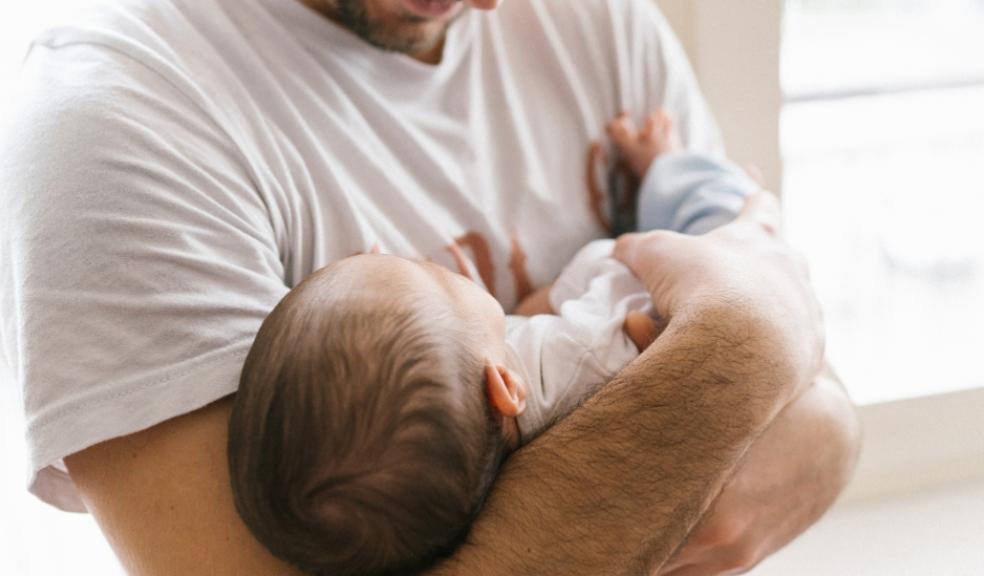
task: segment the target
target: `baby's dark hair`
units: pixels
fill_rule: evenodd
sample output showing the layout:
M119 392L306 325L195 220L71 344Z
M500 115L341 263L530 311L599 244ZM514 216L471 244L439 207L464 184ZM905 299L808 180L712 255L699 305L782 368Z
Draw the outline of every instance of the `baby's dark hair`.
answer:
M416 573L448 555L463 541L483 502L505 452L501 431L485 396L484 359L473 352L472 339L457 326L451 310L441 308L439 299L411 302L404 298L371 298L334 286L330 266L291 291L263 323L245 362L229 425L228 460L235 507L251 531L274 555L310 573L335 576L374 576Z

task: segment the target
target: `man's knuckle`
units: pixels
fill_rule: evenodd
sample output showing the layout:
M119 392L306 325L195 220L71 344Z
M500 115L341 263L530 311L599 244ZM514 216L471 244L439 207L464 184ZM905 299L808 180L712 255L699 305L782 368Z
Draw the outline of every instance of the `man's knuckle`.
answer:
M740 539L742 535L744 528L743 524L733 517L724 517L719 519L703 533L702 543L709 547L726 548L733 548Z
M733 573L744 573L753 569L760 561L760 555L756 547L746 544L740 544L733 547L729 552L728 559L729 570Z

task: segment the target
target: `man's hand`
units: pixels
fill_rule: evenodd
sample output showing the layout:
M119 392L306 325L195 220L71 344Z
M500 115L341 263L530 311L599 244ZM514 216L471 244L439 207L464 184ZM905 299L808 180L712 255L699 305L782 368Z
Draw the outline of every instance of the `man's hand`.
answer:
M751 448L709 511L688 538L685 544L659 574L663 576L715 576L721 574L744 573L781 548L812 525L831 506L850 478L856 463L860 438L859 425L855 409L835 375L828 369L778 416L770 427Z
M657 313L668 318L683 313L692 302L713 299L770 312L762 319L775 330L776 360L792 359L794 385L788 388L790 402L747 452L738 468L682 548L658 573L662 576L707 576L747 571L806 529L831 505L853 469L858 444L857 421L851 402L830 372L817 377L817 367L823 352L822 322L803 261L778 238L780 223L777 205L771 195L752 197L737 222L702 237L689 237L667 232L623 236L616 248L616 256L631 267L652 292ZM800 345L785 348L781 347L796 338Z
M785 402L789 401L814 379L821 368L824 349L824 336L820 310L811 286L803 259L779 238L780 218L778 204L773 195L763 192L749 198L743 211L734 222L703 236L689 236L667 231L623 235L617 242L613 255L628 266L650 291L657 315L671 323L674 317L692 312L695 307L714 305L740 310L749 333L764 330L765 336L774 346L773 355L777 368L785 370Z

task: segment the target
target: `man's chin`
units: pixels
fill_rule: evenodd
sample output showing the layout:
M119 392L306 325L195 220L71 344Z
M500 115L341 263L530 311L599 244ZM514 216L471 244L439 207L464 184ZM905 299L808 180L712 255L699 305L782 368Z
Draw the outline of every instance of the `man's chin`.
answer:
M368 43L382 50L407 54L412 56L430 51L436 48L445 36L448 24L444 24L440 27L435 27L424 25L415 30L403 29L398 32L382 33L373 33L362 37Z
M412 56L427 53L437 48L443 39L451 22L464 13L465 4L459 0L399 0L387 5L384 9L373 11L367 8L381 7L366 0L334 0L329 12L326 5L323 12L337 23L347 28L373 46L388 51L404 53Z
M432 51L443 41L450 26L463 12L459 10L451 13L449 18L440 20L421 18L415 15L407 15L402 18L399 25L390 27L381 27L371 31L369 37L364 36L370 43L385 50L415 55Z

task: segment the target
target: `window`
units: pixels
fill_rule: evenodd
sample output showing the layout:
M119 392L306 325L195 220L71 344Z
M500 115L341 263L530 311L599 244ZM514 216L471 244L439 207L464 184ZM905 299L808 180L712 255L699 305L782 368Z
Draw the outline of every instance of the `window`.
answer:
M867 403L984 385L984 372L978 358L984 326L984 32L984 0L787 0L782 53L784 196L790 240L807 254L827 316L829 353L858 400Z

